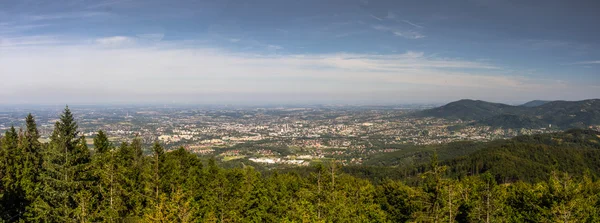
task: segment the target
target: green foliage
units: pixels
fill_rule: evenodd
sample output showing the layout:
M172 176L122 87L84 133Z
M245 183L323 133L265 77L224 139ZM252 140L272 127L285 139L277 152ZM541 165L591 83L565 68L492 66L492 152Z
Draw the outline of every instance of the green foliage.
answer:
M360 169L340 166L337 162L320 163L310 167L277 171L260 172L250 166L222 169L215 160L203 160L181 148L167 152L161 144L154 143L151 156L142 156L142 145L139 139L113 146L104 133L100 131L94 139L95 154L91 155L83 137L79 135L72 115L67 108L57 123L50 142L42 145L36 140L39 136L32 117L27 118L27 130L19 134L13 127L0 141L0 178L1 222L236 222L599 222L600 215L600 185L591 169L587 174L568 174L585 167L594 167L594 150L599 150L596 131L570 131L566 133L523 137L486 144L461 142L427 150L413 171L384 171L388 179L373 182L353 175L372 176L382 169ZM487 169L479 169L477 174L456 174L472 164L480 164ZM520 165L537 175L535 184L521 181L523 176L534 177L519 170ZM504 184L498 184L501 172L495 165L518 181ZM409 184L392 175L415 176L419 178ZM473 154L457 159L451 157L455 149L460 154L477 151Z
M53 222L59 221L61 222L81 220L83 216L90 216L80 210L87 210L80 206L84 200L79 197L86 190L90 190L90 172L89 165L91 157L84 138L80 136L73 116L67 106L62 114L60 119L55 125L48 148L43 152L44 158L40 178L42 184L39 192L39 196L35 199L30 209L30 221Z
M344 171L353 175L366 178L378 183L387 178L392 179L402 179L411 184L420 180L415 177L425 172L433 152L436 151L442 164L448 167L447 175L459 178L489 172L498 182L507 183L519 181L538 182L548 179L550 173L555 170L569 173L576 177L581 177L583 172L588 172L593 179L600 177L600 133L592 130L580 130L576 129L558 133L521 136L508 140L498 140L484 143L468 142L455 142L436 146L410 147L394 152L376 155L368 158L365 162L365 166L344 167Z
M590 125L596 125L600 124L600 99L591 99L593 100L570 101L535 102L521 106L514 106L503 104L482 101L464 100L456 101L440 107L423 111L415 114L419 116L429 116L443 118L469 120L475 120L477 124L489 125L493 127L514 128L534 128L547 127L551 124L555 127L563 129L574 128L586 128Z

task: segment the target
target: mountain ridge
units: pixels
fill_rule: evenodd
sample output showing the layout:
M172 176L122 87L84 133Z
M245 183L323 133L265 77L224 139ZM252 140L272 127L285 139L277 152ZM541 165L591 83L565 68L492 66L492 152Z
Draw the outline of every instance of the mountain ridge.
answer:
M590 99L578 101L548 101L542 104L531 106L541 101L534 101L518 106L490 102L479 100L462 99L436 108L421 111L416 113L417 116L432 117L451 119L459 119L465 121L471 121L475 125L486 125L499 128L537 128L554 126L559 129L578 128L586 128L591 125L600 125L600 99Z
M535 107L543 105L549 102L550 102L552 101L542 100L534 100L530 101L519 106L530 107Z

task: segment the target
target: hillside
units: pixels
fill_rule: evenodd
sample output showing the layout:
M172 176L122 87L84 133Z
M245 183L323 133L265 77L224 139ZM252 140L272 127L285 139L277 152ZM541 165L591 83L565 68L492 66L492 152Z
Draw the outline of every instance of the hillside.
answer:
M498 103L493 103L484 101L476 100L463 99L463 100L452 102L446 105L436 108L425 110L417 114L423 116L429 116L433 117L453 119L472 120L478 120L492 117L498 115L508 113L513 113L518 112L524 110L524 108L517 106L512 106L504 104Z
M576 128L586 128L591 125L600 125L600 99L590 99L592 100L574 101L556 101L548 102L535 106L531 106L541 101L526 103L530 105L516 106L482 101L468 100L462 100L450 103L440 107L422 111L417 113L418 116L426 116L451 119L457 119L475 121L471 124L478 125L486 125L499 128L538 128L551 126L555 128L563 129Z
M549 126L547 123L537 118L524 115L504 114L500 115L496 116L490 118L484 119L475 123L475 124L482 125L491 126L499 128L521 128L525 127L530 128L541 128Z
M600 132L588 130L570 130L563 133L535 135L531 136L521 136L502 142L492 142L485 148L466 156L445 160L443 164L449 166L450 173L454 175L469 175L490 172L500 182L511 182L522 180L535 182L546 179L553 170L567 172L576 175L580 175L587 172L595 177L600 176Z
M477 175L482 173L489 172L500 182L512 182L520 180L532 182L536 182L546 179L553 169L579 175L588 171L594 176L600 176L600 132L589 130L581 130L577 129L559 133L521 136L508 140L498 140L486 143L460 142L428 147L414 148L409 150L374 156L365 161L365 165L396 167L397 171L389 171L407 177L416 176L427 168L434 151L436 151L441 164L448 166L448 173L453 176Z
M551 101L538 100L534 100L532 101L531 101L521 105L519 106L530 107L535 107L546 104L547 103Z

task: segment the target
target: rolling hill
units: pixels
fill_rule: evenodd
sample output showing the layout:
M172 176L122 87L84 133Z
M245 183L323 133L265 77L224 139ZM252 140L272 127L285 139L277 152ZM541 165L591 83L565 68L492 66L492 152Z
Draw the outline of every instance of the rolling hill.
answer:
M427 170L429 163L434 151L437 153L440 164L448 167L448 174L454 176L474 175L489 172L500 182L512 182L520 180L535 182L545 180L554 169L580 176L586 172L595 177L600 177L600 131L574 129L558 133L521 136L506 140L498 140L484 143L470 142L458 142L434 146L426 146L397 151L392 153L374 155L365 160L365 165L389 175L393 173L405 178L414 177ZM368 175L379 176L374 171Z
M591 125L600 125L600 98L580 101L554 101L542 103L544 101L533 101L520 106L516 106L475 100L462 100L450 103L440 107L426 110L416 113L417 116L434 117L452 119L459 119L467 121L473 121L472 125L486 125L499 128L538 128L551 126L558 129L581 128L586 128Z
M510 140L488 143L486 147L469 155L443 161L442 164L449 166L449 172L454 175L469 175L487 172L492 173L499 182L511 182L522 180L534 182L546 179L553 170L565 172L575 175L586 173L596 177L600 176L600 132L589 130L570 130L564 133L546 134L516 137Z

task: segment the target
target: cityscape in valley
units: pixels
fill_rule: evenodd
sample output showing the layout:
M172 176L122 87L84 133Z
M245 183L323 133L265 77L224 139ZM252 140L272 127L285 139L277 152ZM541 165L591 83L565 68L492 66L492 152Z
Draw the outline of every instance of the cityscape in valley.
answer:
M200 156L216 158L221 161L245 160L268 165L274 164L307 165L325 160L337 160L344 165L362 164L363 160L376 154L395 152L408 145L416 146L437 145L462 141L484 142L501 139L508 139L516 136L558 132L567 129L554 125L505 127L477 123L467 117L455 117L451 118L427 114L443 108L431 105L377 106L363 106L322 105L318 106L275 106L253 107L209 106L71 106L82 134L88 137L88 145L93 148L92 138L102 129L114 143L130 142L135 138L141 139L144 144L150 145L156 141L164 145L167 151L182 147L189 152ZM27 112L32 112L38 119L42 142L47 142L61 111L58 107L40 107L33 109L16 109L0 112L0 131L7 131L13 124L18 128ZM588 118L584 128L600 130L600 124L593 119ZM453 103L469 103L477 101L464 100ZM530 107L526 104L516 107ZM573 113L566 116L577 116ZM598 106L597 99L594 106Z
M600 223L600 24L600 0L422 0L174 0L0 0L0 223L171 223L273 223L530 223L541 222Z

